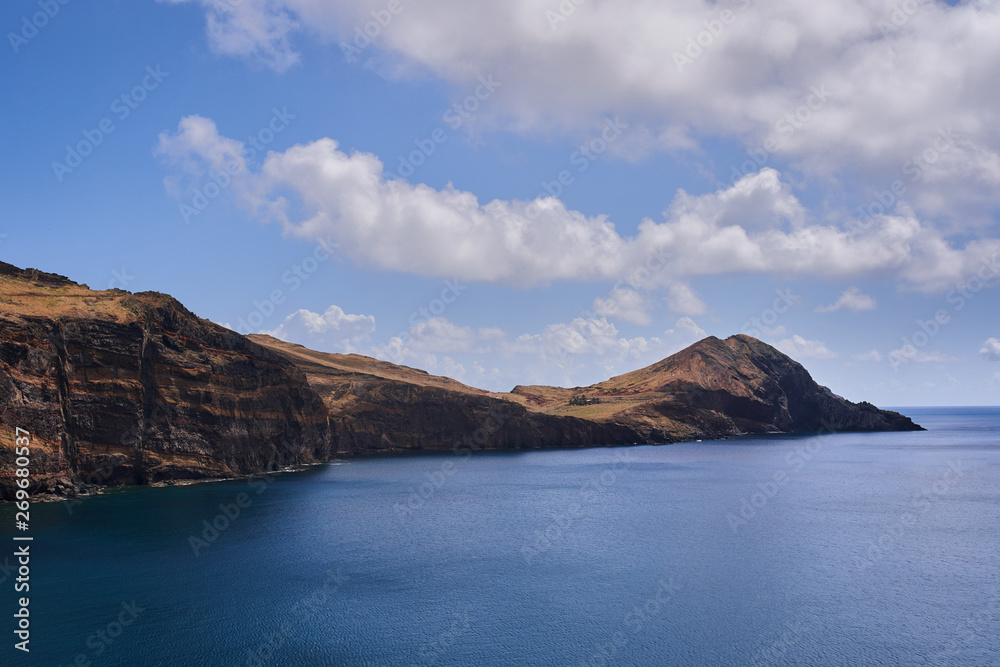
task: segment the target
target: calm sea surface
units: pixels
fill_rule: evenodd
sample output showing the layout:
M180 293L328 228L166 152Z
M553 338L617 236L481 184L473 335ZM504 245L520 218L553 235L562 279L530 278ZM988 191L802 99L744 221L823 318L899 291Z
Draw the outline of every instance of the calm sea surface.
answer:
M35 504L31 511L31 654L13 650L14 576L1 570L5 644L0 649L2 665L1000 665L1000 408L905 409L930 431L922 433L758 437L668 446L350 461L256 480L113 492L75 504ZM13 507L0 507L4 535L0 565L13 562Z

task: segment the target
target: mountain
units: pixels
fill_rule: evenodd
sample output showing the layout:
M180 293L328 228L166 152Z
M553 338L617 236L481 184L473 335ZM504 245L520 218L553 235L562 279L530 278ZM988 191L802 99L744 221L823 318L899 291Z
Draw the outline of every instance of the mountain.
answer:
M32 494L71 495L109 485L167 483L183 480L236 477L344 457L419 451L473 451L657 443L755 433L831 430L920 430L905 416L846 401L816 384L801 365L768 345L747 336L706 339L652 366L585 388L519 387L506 394L478 390L448 378L362 356L323 353L261 335L243 336L192 314L173 298L156 292L96 291L58 275L0 263L0 496L10 499L15 491L15 428L30 432Z
M76 487L239 476L286 464L324 461L330 458L326 407L294 364L238 334L193 315L172 297L152 292L134 295L120 290L94 291L62 277L0 263L0 493L8 499L14 491L14 429L29 431L31 476L36 492L70 493Z
M640 433L646 442L715 437L745 433L838 431L896 431L923 430L898 413L880 410L868 403L853 404L816 383L803 366L771 346L747 335L736 335L724 340L711 336L655 364L585 388L516 387L512 393L525 397L536 409L626 426Z

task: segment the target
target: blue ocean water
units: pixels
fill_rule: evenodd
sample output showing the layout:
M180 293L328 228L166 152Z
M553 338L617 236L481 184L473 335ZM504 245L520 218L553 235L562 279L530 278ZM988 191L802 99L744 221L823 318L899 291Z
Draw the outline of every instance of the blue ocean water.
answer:
M1000 409L992 408L904 409L929 432L758 437L665 446L347 461L265 478L179 487L115 491L77 503L35 504L31 511L31 654L14 650L14 573L0 569L7 643L0 648L2 665L962 665L1000 665ZM14 508L0 507L0 524L10 536ZM15 549L8 536L0 553L0 568Z

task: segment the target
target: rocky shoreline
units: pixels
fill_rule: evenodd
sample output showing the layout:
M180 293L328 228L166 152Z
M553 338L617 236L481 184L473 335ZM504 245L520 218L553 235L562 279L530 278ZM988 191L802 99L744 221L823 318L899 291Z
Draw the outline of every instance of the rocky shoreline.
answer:
M29 433L33 498L68 497L108 486L161 485L243 477L340 459L422 452L474 452L671 443L744 434L790 432L919 430L907 417L864 403L851 403L816 384L802 366L770 346L747 336L709 337L653 365L589 387L517 387L509 393L488 392L418 370L367 357L322 353L264 336L244 336L194 315L172 297L154 292L95 291L61 276L0 265L0 500L15 496L15 432Z

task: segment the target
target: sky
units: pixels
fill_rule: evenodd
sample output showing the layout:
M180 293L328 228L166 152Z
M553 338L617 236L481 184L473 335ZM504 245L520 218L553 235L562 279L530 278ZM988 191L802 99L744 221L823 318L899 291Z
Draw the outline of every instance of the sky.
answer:
M1000 3L868 0L817 3L783 0L506 0L149 0L10 0L0 8L3 62L0 259L61 274L94 287L170 293L196 314L244 333L262 332L324 351L366 354L501 392L523 383L584 386L655 362L708 335L752 334L794 357L834 393L884 406L995 405L1000 401L1000 210Z

